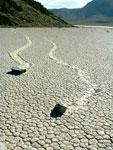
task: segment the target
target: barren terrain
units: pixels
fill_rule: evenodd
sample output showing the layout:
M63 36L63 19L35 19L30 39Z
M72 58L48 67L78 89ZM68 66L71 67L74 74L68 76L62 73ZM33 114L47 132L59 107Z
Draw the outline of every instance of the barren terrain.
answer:
M11 150L112 150L113 146L113 28L80 28L19 28L15 29L11 28L1 28L0 31L0 148ZM66 105L68 109L66 111L61 117L55 117L50 114L56 103L62 103ZM27 71L26 73L19 75L14 75L10 72L12 67L26 67Z

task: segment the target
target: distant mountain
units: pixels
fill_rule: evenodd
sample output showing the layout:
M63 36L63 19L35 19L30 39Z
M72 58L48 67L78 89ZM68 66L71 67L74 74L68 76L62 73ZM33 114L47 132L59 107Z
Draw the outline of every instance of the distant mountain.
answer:
M33 0L0 0L0 26L8 26L25 27L37 26L40 27L57 27L72 26L70 25L64 21L58 18L54 15L51 13L38 2L36 2Z
M68 22L68 23L77 24L87 24L91 25L89 24L98 25L113 25L113 0L92 0L92 1L88 3L85 7L78 9L50 9L49 11L56 15L58 17Z

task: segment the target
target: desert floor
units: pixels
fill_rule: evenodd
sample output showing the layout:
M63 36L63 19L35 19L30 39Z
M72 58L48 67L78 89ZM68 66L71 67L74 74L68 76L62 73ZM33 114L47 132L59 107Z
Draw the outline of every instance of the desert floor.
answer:
M0 31L0 148L3 150L10 150L113 150L113 29L107 28L80 28L19 28L15 29L11 28L1 28ZM54 107L58 103L66 105L67 109L65 113L61 116L53 115L51 112ZM25 66L28 71L20 75L15 75L10 72L12 67L19 67L24 68Z

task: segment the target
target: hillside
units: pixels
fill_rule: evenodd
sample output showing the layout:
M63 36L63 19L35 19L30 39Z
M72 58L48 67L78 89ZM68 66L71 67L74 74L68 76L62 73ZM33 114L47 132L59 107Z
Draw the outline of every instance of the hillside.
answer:
M88 3L85 7L78 9L53 9L48 11L50 11L57 16L62 19L63 19L69 23L76 24L85 24L102 25L113 25L113 0L92 0L92 1Z
M58 18L54 15L51 13L38 2L36 2L33 0L0 0L0 26L3 27L11 26L22 27L36 27L34 26L43 27L59 27L72 26L70 25L69 25L64 21Z

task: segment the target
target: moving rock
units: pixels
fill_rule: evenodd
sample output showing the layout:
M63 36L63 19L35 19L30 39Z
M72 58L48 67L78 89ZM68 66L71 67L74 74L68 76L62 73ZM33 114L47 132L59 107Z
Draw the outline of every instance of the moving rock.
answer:
M67 108L65 105L61 104L56 104L53 110L52 111L53 114L55 115L55 114L60 116L64 114Z
M21 74L26 72L26 69L16 68L12 68L12 73L15 74Z

